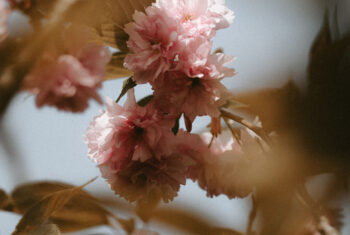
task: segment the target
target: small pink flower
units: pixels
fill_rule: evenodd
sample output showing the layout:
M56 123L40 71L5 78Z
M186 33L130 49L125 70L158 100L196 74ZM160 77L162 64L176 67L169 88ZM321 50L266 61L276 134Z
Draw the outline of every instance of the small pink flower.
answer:
M111 188L117 194L132 202L140 200L147 200L151 197L155 196L160 198L165 202L172 200L177 194L181 185L185 185L189 168L195 163L190 159L175 153L170 155L161 157L160 159L152 158L145 161L131 161L122 169L117 172L113 170L113 165L106 163L99 166L103 176L108 182Z
M208 77L221 79L227 77L231 77L235 75L235 70L224 66L234 61L235 58L232 56L219 53L210 54L211 46L211 42L201 41L199 37L198 39L190 39L191 44L184 46L182 51L179 55L179 60L176 64L177 67L174 70L183 72L189 77L193 78L198 77L200 78L205 76Z
M196 116L203 116L208 115L212 117L218 117L220 114L219 107L224 103L225 97L227 98L231 96L230 92L221 84L220 79L216 79L207 77L197 78L190 78L182 73L167 73L165 76L164 82L154 85L154 101L157 107L164 112L179 116L182 112L192 123Z
M204 67L211 66L208 61L212 44L210 40L217 29L221 28L233 21L233 13L224 6L224 2L220 1L206 0L159 0L151 6L146 9L146 13L136 12L133 17L135 22L130 23L125 26L125 31L129 36L128 46L132 53L126 57L124 65L129 69L135 73L134 78L137 83L154 83L168 71L182 71L190 77L200 77L204 76Z
M132 89L128 93L128 97L127 101L123 107L119 105L110 99L106 101L107 109L94 119L87 131L85 139L89 149L88 156L99 164L107 163L112 166L111 170L117 172L127 165L131 161L139 161L144 162L154 157L159 157L172 152L172 145L171 140L174 135L171 130L173 124L172 120L169 120L160 115L151 104L145 107L141 107L137 104Z
M204 36L209 39L215 35L216 30L228 27L233 21L234 17L233 12L226 7L224 0L159 0L155 3L158 7L172 13L172 17L182 22L183 26L188 37L195 35L200 35Z
M209 10L211 18L213 18L215 21L215 25L216 25L215 29L217 30L229 27L232 23L234 19L234 12L225 6L225 0L208 0L209 2L210 10Z
M212 42L206 38L201 36L199 37L192 37L186 38L181 41L181 46L179 51L177 55L177 59L174 63L175 66L173 70L176 71L180 71L184 72L187 76L192 78L197 77L203 77L205 72L209 69L208 65L210 53L212 46Z
M210 154L203 154L201 161L196 168L192 168L192 173L191 178L197 181L200 187L207 191L207 195L211 197L223 194L230 198L240 198L248 196L253 189L253 185L254 185L252 177L254 167L254 159L250 158L246 151L252 148L254 149L260 148L256 138L259 138L254 134L246 129L242 129L241 134L241 145L231 137L229 131L222 136L226 140L222 140L218 138L214 139L210 147ZM211 141L210 134L204 134L202 137L204 142L208 144ZM255 156L258 152L254 152Z
M134 22L130 23L125 26L125 32L130 36L127 44L132 53L126 57L124 66L134 72L134 80L138 83L142 83L151 82L160 77L164 74L164 72L170 69L177 53L178 47L178 36L181 31L181 25L167 14L170 12L165 11L154 4L146 9L146 13L139 12L135 12L133 16Z
M2 41L7 35L7 23L10 12L10 10L8 4L6 0L0 0L0 41Z
M89 43L80 36L79 43L75 43L74 34L67 34L72 36L65 43L66 52L62 55L54 48L45 52L41 60L25 79L23 89L30 91L37 94L36 100L36 104L39 108L45 105L54 106L61 110L75 112L83 112L88 106L89 99L93 99L100 103L102 103L100 98L96 91L100 86L105 72L105 66L110 60L110 51L105 47Z
M224 66L234 61L235 59L233 56L227 55L223 53L214 53L209 56L207 65L206 66L206 72L210 77L214 78L223 79L221 78L231 77L235 75L235 70L231 68L226 67Z

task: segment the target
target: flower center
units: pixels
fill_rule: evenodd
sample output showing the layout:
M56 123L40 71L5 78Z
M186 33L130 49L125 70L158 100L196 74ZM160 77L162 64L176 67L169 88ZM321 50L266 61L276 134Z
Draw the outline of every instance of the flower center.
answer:
M191 88L197 87L201 85L200 80L197 76L196 78L192 78Z
M143 134L144 130L143 128L136 126L134 128L135 133L137 136L141 136Z
M188 21L192 21L194 18L194 16L192 15L188 14L184 16L183 20L184 22Z

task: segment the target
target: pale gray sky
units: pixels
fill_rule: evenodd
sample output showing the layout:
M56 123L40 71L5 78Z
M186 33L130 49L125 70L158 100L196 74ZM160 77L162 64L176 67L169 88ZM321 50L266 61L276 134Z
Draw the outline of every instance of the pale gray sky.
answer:
M233 55L238 59L229 66L236 68L238 75L232 78L227 78L224 83L234 91L264 87L280 86L292 77L301 85L305 72L310 44L321 26L323 14L321 0L226 0L229 7L235 11L236 18L232 26L217 33L215 40L215 47L222 47L227 54ZM59 112L52 108L37 109L34 104L34 98L22 93L16 97L6 115L4 125L7 132L4 136L8 141L12 141L14 148L12 152L18 156L10 156L0 147L0 187L9 191L16 185L20 183L37 180L59 180L79 185L96 176L100 175L99 171L95 166L86 156L86 147L83 141L83 135L89 123L102 107L93 102L86 113L80 115ZM229 227L244 230L247 221L248 213L246 200L229 200L224 196L213 199L206 198L204 192L198 188L196 184L190 183L181 189L179 197L174 200L173 205L184 204L188 207L192 207L217 222L218 226ZM0 212L0 235L6 235L13 230L19 217ZM118 80L105 83L100 91L102 97L109 96L115 98L120 90L123 80ZM92 192L97 191L105 191L110 192L107 185L102 179L99 179L87 188ZM136 96L141 97L149 92L149 89L138 88ZM207 124L205 119L194 124L197 131ZM10 162L13 157L17 158L21 162L20 167L14 167ZM344 1L343 5L349 10L349 3ZM342 22L350 21L344 16ZM102 228L106 233L111 230Z

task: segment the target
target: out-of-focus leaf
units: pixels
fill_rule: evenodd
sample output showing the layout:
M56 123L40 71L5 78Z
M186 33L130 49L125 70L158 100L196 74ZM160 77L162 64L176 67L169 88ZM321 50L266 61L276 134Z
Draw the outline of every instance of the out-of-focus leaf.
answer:
M287 84L280 88L274 88L239 94L235 98L238 102L246 104L248 106L245 110L251 114L260 118L266 131L270 132L275 131L279 132L283 131L287 128L294 128L296 120L295 114L297 114L299 110L301 103L301 96L298 88L291 80Z
M49 217L51 221L59 226L62 232L72 232L100 225L109 225L109 217L113 218L119 222L125 230L129 231L133 226L133 221L123 220L117 218L98 204L99 201L83 190L80 190L75 192L68 202L59 210ZM74 186L57 182L42 182L23 185L15 189L12 194L12 198L14 206L14 212L25 214L35 205L44 199L49 195L53 195L60 192L74 189Z
M9 198L5 191L4 191L0 189L0 209L4 209L8 204L9 202Z
M217 235L242 235L242 234L234 230L225 228L213 228L211 231L213 232L210 234Z
M65 21L70 22L76 22L83 23L90 26L95 26L101 24L104 14L102 14L106 12L106 0L77 0L73 5L71 9L64 14ZM34 26L39 26L43 24L42 20L47 19L56 3L60 1L56 0L49 0L51 1L43 0L12 0L12 6L20 10L29 17Z
M102 42L106 43L111 46L117 48L122 51L128 51L126 44L126 42L128 39L128 35L124 31L124 25L132 21L132 16L136 10L138 11L142 11L154 1L152 0L106 0L107 11L105 15L105 19L103 23L97 28L96 33L97 38Z
M61 233L58 227L54 224L53 224L47 223L49 224L44 224L40 226L36 229L32 231L29 232L28 235L61 235Z
M12 7L21 11L28 16L31 22L32 23L37 26L43 18L48 18L49 15L53 8L57 2L57 0L53 0L49 1L45 0L10 0Z
M14 231L13 235L17 235L26 234L31 231L37 228L48 220L52 216L56 213L64 208L69 201L71 201L72 197L81 191L82 188L93 181L93 179L87 183L81 186L62 190L56 192L48 195L34 205L28 210L24 214L22 218L16 227L15 231Z
M241 235L241 233L235 231L230 229L218 228L214 227L211 222L203 218L203 216L199 214L196 214L187 210L175 209L167 209L163 208L161 209L157 209L152 215L153 219L166 224L177 228L182 231L184 231L190 234L196 234L201 235L205 234L212 235L220 235L224 234L233 235Z
M129 37L128 36L124 31L117 26L111 23L102 23L99 27L99 29L93 28L92 27L91 32L95 41L102 43L114 48L118 48L120 51L124 52L128 52L128 48L126 44L127 41Z
M314 41L314 42L310 50L310 62L312 65L312 62L319 59L319 55L320 57L326 49L332 44L332 40L329 22L328 16L327 12L324 17L324 21L321 29ZM310 73L310 69L309 67L309 71Z
M127 53L119 52L115 52L117 53L114 53L111 60L107 66L106 69L106 75L104 79L107 80L111 80L119 78L128 77L130 77L133 73L125 68L124 67L123 65L125 57L127 56Z
M348 135L350 128L350 111L349 107L350 93L350 34L340 40L332 41L330 35L331 34L327 17L326 19L319 35L315 41L311 52L308 70L308 89L305 97L302 123L299 128L303 129L303 139L308 146L314 151L324 155L328 155L330 159L323 159L333 163L337 162L338 167L345 168L349 167L350 141Z
M46 23L44 28L35 34L35 40L32 40L31 43L25 45L15 58L10 58L10 60L16 60L16 64L11 64L4 68L0 75L0 116L4 113L6 109L12 98L20 88L22 81L25 75L29 72L36 62L40 57L42 53L45 48L44 44L56 37L58 31L62 30L62 25L64 21L63 16L66 11L68 11L77 0L61 0L56 3L54 9L50 14L48 21Z
M122 90L119 96L116 101L118 103L120 100L128 91L129 90L133 88L137 85L133 80L133 77L132 77L128 78L128 79L124 81Z
M227 100L226 104L222 107L233 109L235 109L248 108L249 106L239 101L234 98Z
M148 95L150 96L147 96L138 101L137 104L142 107L144 107L155 97L152 95Z
M158 233L153 231L142 229L141 230L137 230L132 233L131 235L161 235Z
M153 191L148 195L148 197L138 201L135 210L137 214L144 222L148 222L152 216L155 210L159 204L161 200L161 198L159 194Z

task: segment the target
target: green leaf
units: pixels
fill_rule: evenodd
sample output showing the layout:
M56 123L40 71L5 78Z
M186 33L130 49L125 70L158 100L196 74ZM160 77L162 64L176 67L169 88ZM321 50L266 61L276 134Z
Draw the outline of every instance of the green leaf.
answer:
M133 73L125 68L123 64L124 64L124 60L127 55L127 53L121 52L117 52L112 55L112 58L106 68L106 75L104 79L107 80L111 80L119 78L128 77L132 76Z
M122 90L119 96L116 101L118 103L120 100L128 91L129 90L133 88L137 85L133 80L133 77L132 77L128 78L128 79L124 81Z

